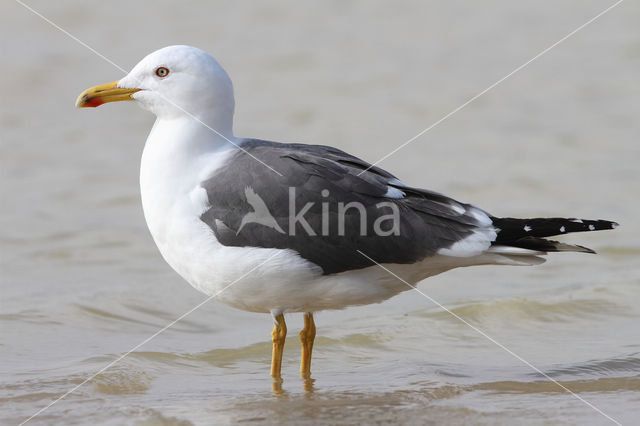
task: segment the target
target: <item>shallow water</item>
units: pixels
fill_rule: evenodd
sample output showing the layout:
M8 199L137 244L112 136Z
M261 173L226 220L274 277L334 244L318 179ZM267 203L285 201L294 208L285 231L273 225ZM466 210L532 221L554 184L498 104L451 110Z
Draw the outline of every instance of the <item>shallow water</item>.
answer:
M622 424L636 424L640 395L640 226L637 222L640 150L637 115L640 110L638 3L626 2L383 162L383 166L411 184L437 190L505 216L575 216L618 220L623 225L616 231L568 236L565 240L593 247L600 255L560 254L533 268L481 267L450 272L421 283L420 290ZM0 423L17 425L205 299L165 266L146 230L139 203L137 171L142 144L154 119L132 104L107 105L97 110L74 110L75 96L88 86L121 78L121 72L13 1L1 4L3 55L0 158L0 274ZM29 1L29 5L128 70L145 54L164 45L187 42L216 54L234 81L237 99L236 134L276 140L332 144L374 162L610 5L603 1L561 1L526 4L496 0L488 2L326 2L296 8L287 3L193 2L179 10L173 2L79 4L74 2ZM610 420L427 299L412 291L381 304L318 314L312 383L298 379L300 315L288 315L289 336L284 357L282 390L274 391L269 374L271 320L267 316L234 310L212 300L33 419L30 424L171 425L245 423L574 424L611 424Z

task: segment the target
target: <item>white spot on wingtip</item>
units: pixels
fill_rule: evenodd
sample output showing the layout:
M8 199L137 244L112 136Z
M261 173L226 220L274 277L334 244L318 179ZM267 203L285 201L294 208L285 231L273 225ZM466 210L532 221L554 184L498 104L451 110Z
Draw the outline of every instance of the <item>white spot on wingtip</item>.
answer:
M524 228L523 228L525 232L529 232L533 229L528 225L525 225Z
M595 226L591 224L588 226L588 227L590 231L594 231L595 230Z
M614 229L618 227L619 225L620 224L614 222L611 224L611 228Z
M560 232L564 233L566 230L564 226L561 226L560 228Z

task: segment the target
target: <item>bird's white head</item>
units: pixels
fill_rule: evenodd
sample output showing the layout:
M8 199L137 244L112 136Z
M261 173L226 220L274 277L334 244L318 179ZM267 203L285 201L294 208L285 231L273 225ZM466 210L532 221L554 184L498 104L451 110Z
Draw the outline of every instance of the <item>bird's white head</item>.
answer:
M125 100L134 100L144 108L152 112L160 119L170 119L182 116L195 117L211 126L220 127L219 131L230 131L232 125L234 108L234 98L232 82L226 72L214 58L203 50L191 46L177 45L160 49L146 56L121 80L87 89L77 98L76 107L96 107L104 103Z

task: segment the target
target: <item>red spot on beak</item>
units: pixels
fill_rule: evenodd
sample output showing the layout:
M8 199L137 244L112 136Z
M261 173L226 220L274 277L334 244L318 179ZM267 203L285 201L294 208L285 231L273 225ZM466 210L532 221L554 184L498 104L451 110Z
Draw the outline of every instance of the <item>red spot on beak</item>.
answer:
M88 107L97 107L105 103L105 102L98 97L96 97L87 101L83 106Z

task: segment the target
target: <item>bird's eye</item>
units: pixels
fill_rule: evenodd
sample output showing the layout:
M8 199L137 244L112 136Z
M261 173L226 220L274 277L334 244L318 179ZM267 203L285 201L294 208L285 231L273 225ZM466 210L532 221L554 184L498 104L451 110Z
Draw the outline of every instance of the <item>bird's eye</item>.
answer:
M169 73L169 69L165 67L158 67L155 71L155 73L158 77L162 78L166 77Z

